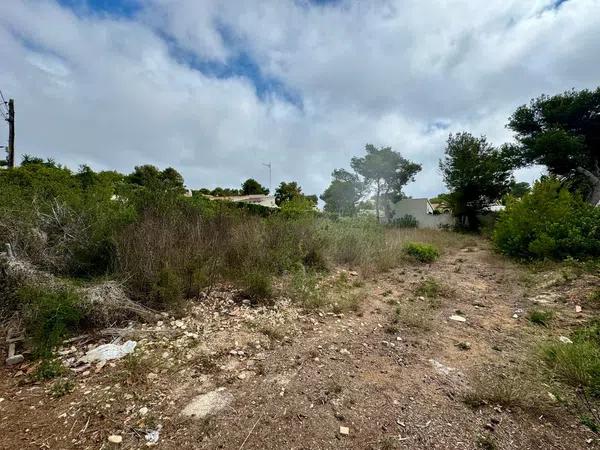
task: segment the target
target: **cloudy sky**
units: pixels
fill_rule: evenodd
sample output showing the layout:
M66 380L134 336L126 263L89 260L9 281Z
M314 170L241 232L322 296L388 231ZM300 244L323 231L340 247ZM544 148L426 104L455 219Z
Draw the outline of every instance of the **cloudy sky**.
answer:
M593 88L600 83L600 0L358 0L320 1L298 0L14 0L3 2L0 18L0 89L17 102L17 151L53 158L73 168L85 163L96 169L115 169L126 172L141 162L180 169L189 187L237 186L248 176L268 184L268 171L261 163L272 162L274 185L283 180L298 180L306 193L321 193L329 182L332 169L348 166L351 156L362 154L365 143L390 146L408 158L423 164L424 169L406 191L413 196L429 196L444 190L437 167L448 133L466 130L500 144L512 138L505 125L512 110L541 93L556 93L573 88ZM536 169L520 171L518 178L529 180L540 172ZM0 141L6 142L6 127L0 127Z

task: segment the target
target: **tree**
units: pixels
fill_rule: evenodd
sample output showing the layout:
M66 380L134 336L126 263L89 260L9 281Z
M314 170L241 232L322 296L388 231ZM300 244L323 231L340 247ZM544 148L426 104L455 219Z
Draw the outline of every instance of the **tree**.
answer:
M278 206L280 206L284 203L296 199L300 198L304 198L316 205L318 201L317 195L304 195L300 186L295 182L281 182L275 192L275 201Z
M242 184L241 195L268 195L269 189L265 188L257 181L255 179L249 178Z
M183 176L173 168L169 167L161 171L155 166L147 164L148 165L135 166L134 171L126 177L126 181L130 183L152 189L162 189L185 192Z
M375 189L375 199L377 220L380 221L380 209L382 196L386 201L391 201L399 199L403 197L402 188L410 181L414 181L414 177L421 169L421 165L410 161L402 157L400 153L394 151L389 147L377 148L370 144L365 145L366 156L362 157L353 157L351 161L351 166L353 170L364 178L365 186L369 186Z
M520 182L512 181L509 186L509 194L514 197L517 198L521 198L531 190L531 187L529 183L525 182Z
M578 91L574 90L550 97L543 95L518 108L509 120L508 127L516 133L518 145L511 147L511 155L519 166L535 164L545 165L550 173L569 180L573 186L587 194L588 201L595 205L600 203L600 87L594 91L586 90Z
M356 213L357 205L363 195L364 186L357 175L349 172L344 169L335 169L332 174L333 179L329 187L323 193L320 197L325 203L324 210L344 216L351 216Z
M451 193L445 198L462 226L467 226L472 229L477 229L479 225L477 215L508 192L511 180L511 163L504 153L490 145L484 136L477 138L466 132L462 132L455 135L450 134L447 143L444 159L440 160L440 168L446 185Z

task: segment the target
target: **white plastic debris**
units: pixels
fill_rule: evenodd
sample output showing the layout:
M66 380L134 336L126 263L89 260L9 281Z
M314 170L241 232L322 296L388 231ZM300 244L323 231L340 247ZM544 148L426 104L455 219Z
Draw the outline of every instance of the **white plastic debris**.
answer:
M87 352L81 359L82 362L89 363L96 361L104 361L123 358L125 356L133 352L137 344L135 341L127 341L121 345L115 344L103 344Z
M149 430L145 435L145 440L150 444L154 444L158 443L160 436L160 426L156 428L158 429L153 430Z
M572 344L573 342L572 340L565 336L560 336L559 339L560 342L567 344Z
M459 315L453 315L448 318L451 320L461 322L466 322L466 318L463 317Z

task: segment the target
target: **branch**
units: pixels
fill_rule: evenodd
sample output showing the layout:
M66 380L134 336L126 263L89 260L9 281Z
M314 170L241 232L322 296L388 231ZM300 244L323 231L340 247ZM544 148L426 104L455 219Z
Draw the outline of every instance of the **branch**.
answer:
M596 175L590 171L582 167L578 166L576 169L577 171L591 179L594 183L599 183L600 181L600 176Z

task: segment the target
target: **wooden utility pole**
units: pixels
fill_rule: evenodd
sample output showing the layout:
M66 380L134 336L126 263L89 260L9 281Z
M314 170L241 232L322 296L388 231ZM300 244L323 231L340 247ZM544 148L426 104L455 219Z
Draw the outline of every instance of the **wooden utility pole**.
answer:
M14 100L9 98L8 105L8 118L6 119L9 125L8 151L8 156L7 160L9 168L14 168L14 152L15 130L15 123Z

